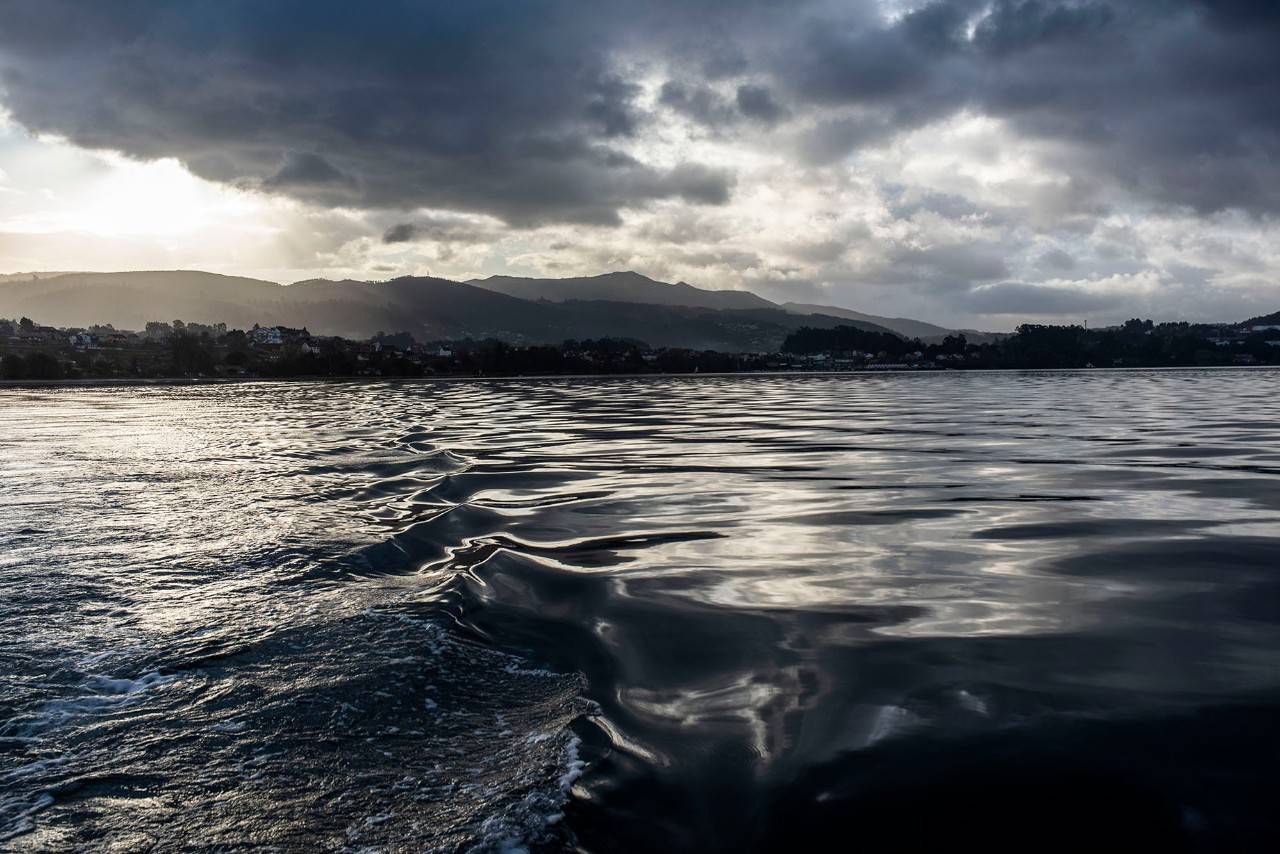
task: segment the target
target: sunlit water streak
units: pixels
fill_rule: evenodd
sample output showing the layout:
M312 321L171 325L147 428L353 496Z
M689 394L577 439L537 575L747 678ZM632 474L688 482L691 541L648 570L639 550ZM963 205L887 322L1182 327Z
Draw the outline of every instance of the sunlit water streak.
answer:
M1021 823L1111 821L1118 802L1135 833L1210 850L1274 838L1276 824L1258 796L1279 757L1273 723L1280 677L1280 372L1171 371L324 384L0 391L0 845L36 849L275 845L290 849L716 848L773 847L851 824L864 837L935 843L962 812L1020 831ZM932 809L941 826L913 826L918 810Z

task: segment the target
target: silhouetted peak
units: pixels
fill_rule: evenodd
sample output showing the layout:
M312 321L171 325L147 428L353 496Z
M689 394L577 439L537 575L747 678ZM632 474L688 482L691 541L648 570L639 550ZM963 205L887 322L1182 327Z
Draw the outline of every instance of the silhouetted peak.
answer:
M624 280L651 282L658 284L668 284L658 281L632 270L615 271L597 275L589 278L594 278L604 280Z

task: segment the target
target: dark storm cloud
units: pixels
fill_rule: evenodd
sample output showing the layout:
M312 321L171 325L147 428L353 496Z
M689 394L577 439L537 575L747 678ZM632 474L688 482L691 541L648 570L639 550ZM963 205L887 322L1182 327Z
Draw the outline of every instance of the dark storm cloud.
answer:
M768 87L754 84L740 84L732 98L721 94L706 84L667 80L659 91L659 103L696 122L712 127L732 125L745 119L758 121L766 125L776 124L788 115L788 110L776 100L774 94Z
M434 207L486 212L518 224L557 221L614 224L620 208L674 196L698 203L721 203L729 196L730 174L691 163L672 168L651 166L626 153L620 143L635 137L644 117L635 104L638 87L616 71L611 51L618 46L619 11L567 2L376 3L320 2L93 2L89 0L19 0L5 3L0 35L0 87L12 117L33 130L60 134L83 146L114 149L140 157L176 156L203 177L276 191L307 200L372 208Z
M993 56L1008 56L1016 53L1057 43L1066 44L1104 38L1116 18L1112 9L1101 3L1083 3L1076 5L1042 2L1038 0L1000 0L979 22L974 32L973 43L980 50Z
M775 100L775 96L768 87L749 84L745 84L738 87L736 94L736 104L738 109L744 116L762 121L768 124L773 124L783 119L787 114L787 110Z
M0 89L13 118L34 130L64 135L80 145L114 149L139 157L177 156L203 177L258 187L321 203L387 209L433 208L487 213L519 225L547 222L618 223L620 209L665 198L718 205L730 197L732 174L703 163L656 166L639 155L656 119L637 77L646 70L665 76L657 102L704 125L764 129L793 117L809 128L794 154L821 164L964 110L1005 119L1020 136L1053 141L1054 162L1090 194L1116 187L1146 200L1208 212L1237 208L1259 215L1280 212L1280 115L1272 88L1280 77L1280 16L1275 3L1207 0L938 0L891 19L874 3L659 1L650 3L490 0L454 4L397 0L363 5L333 0L187 2L8 0L0 27ZM1083 198L1074 204L1084 217L1099 213Z
M699 84L692 85L674 80L668 80L662 86L659 93L659 102L678 113L701 124L714 125L730 124L736 117L729 101L708 86Z
M476 221L467 217L443 214L419 217L416 221L393 224L383 232L382 239L383 244L407 243L420 240L447 243L474 244L493 240L499 237L498 230L491 224Z
M409 242L415 240L418 234L417 229L412 223L403 223L392 226L385 231L382 238L384 243L389 244Z
M271 190L306 193L315 196L326 196L332 204L341 204L343 198L350 200L357 184L352 177L343 173L321 156L311 152L288 152L277 172L263 181L262 186Z
M828 20L802 31L797 48L774 60L773 71L785 98L817 108L818 119L802 150L812 161L825 162L964 109L1004 119L1021 135L1061 142L1057 165L1086 185L1119 187L1157 203L1186 206L1202 213L1234 208L1256 213L1280 212L1280 115L1272 90L1280 75L1280 16L1275 3L1142 1L1128 2L1051 2L1047 0L997 0L993 3L954 1L929 4L892 23ZM824 110L854 110L853 116L823 117Z

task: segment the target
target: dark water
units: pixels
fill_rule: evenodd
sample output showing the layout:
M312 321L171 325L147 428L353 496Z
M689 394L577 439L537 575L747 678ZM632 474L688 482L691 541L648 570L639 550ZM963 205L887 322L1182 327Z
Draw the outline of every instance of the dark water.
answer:
M838 847L883 850L1098 848L1133 841L1147 850L1275 850L1280 822L1272 791L1280 745L1280 371L1177 371L583 380L0 391L0 846L21 850L693 850L788 849L834 838Z

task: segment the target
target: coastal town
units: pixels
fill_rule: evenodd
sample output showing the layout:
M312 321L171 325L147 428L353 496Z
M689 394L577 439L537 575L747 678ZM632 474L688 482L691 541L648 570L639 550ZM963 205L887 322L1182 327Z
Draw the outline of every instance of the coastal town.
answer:
M1114 327L1023 325L1014 332L979 344L959 334L928 342L847 326L819 329L805 327L790 334L777 352L732 353L682 348L653 348L639 340L612 338L564 341L557 345L484 340L417 341L409 332L381 333L366 340L312 334L308 329L257 325L245 330L179 320L148 322L142 330L124 330L108 325L62 328L43 325L29 318L0 319L0 378L8 381L214 379L341 377L361 378L585 374L858 371L1023 368L1108 368L1182 366L1244 366L1280 364L1280 313L1237 324L1156 323L1136 319Z

